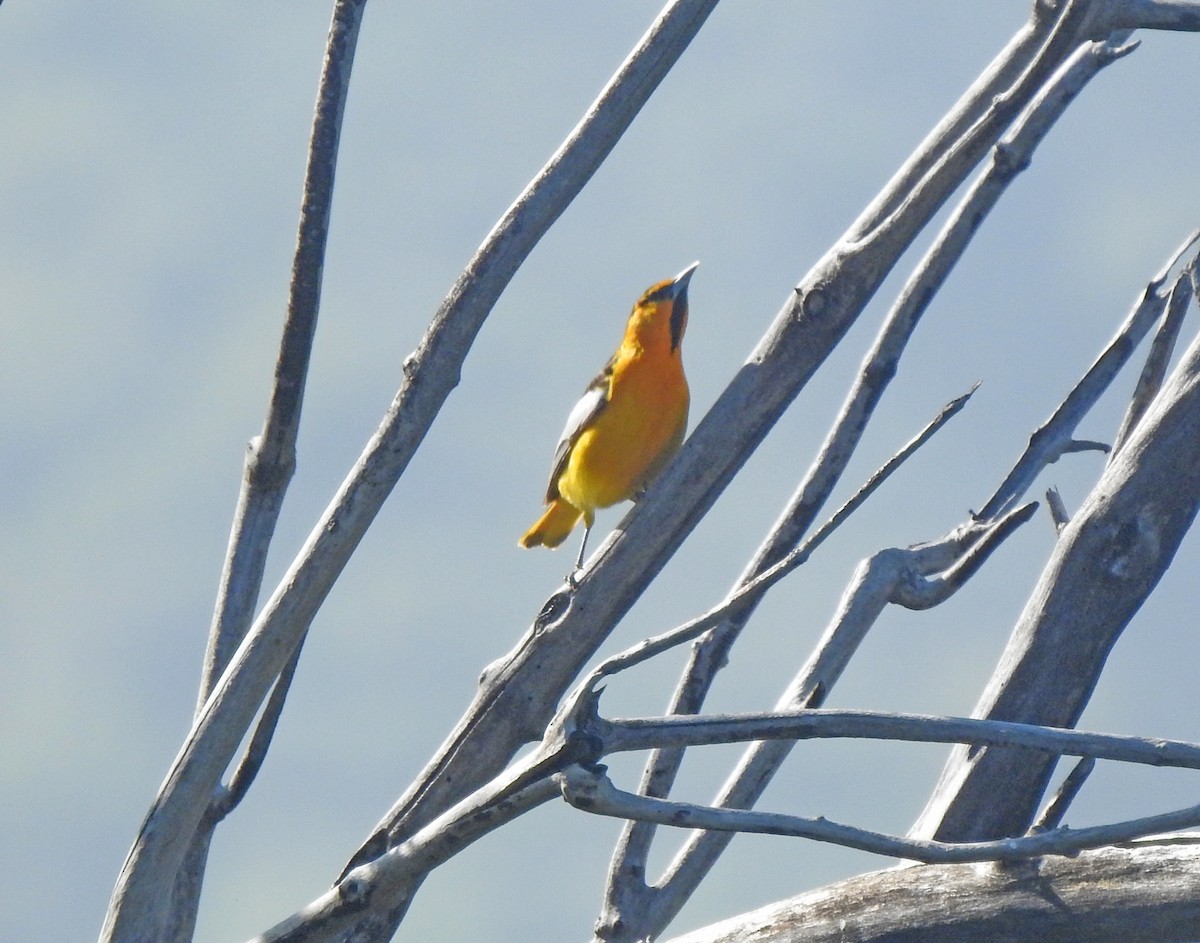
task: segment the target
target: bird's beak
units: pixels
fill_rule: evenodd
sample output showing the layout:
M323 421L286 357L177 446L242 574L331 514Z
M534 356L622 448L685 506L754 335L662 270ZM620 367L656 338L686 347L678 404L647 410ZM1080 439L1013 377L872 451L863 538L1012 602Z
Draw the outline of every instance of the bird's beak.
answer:
M677 297L681 295L686 291L690 278L700 263L697 260L687 267L676 276L672 281L672 296Z

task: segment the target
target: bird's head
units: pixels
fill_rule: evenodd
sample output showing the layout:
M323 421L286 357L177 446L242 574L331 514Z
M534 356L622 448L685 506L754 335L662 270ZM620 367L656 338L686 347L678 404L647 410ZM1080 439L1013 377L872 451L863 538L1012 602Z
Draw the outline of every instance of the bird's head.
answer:
M690 265L673 278L658 283L647 289L635 306L630 321L629 328L643 335L647 329L659 331L665 326L672 353L678 349L686 329L688 317L688 301L687 292L690 279L698 265L698 261Z

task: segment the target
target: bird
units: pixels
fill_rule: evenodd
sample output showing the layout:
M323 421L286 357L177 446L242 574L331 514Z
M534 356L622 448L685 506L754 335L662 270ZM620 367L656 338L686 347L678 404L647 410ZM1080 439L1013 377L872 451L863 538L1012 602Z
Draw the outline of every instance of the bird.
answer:
M570 413L556 448L545 498L548 509L519 540L519 547L558 547L583 518L584 532L571 580L582 568L584 553L597 509L640 497L679 449L686 431L690 394L682 363L681 346L688 319L688 285L698 260L670 279L656 283L646 290L632 307L620 345L601 372L592 381Z

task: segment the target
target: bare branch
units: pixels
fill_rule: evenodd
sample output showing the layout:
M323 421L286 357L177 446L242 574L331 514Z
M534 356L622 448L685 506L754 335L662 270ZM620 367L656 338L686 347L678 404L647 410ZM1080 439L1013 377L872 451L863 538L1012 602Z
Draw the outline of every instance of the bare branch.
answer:
M1145 413L1153 399L1159 392L1175 347L1185 314L1193 296L1193 281L1200 255L1193 257L1186 269L1178 275L1169 296L1166 311L1151 346L1129 406L1115 440L1110 458L1121 448L1133 428ZM1200 237L1200 231L1192 237Z
M685 716L606 720L598 717L594 699L586 711L587 718L568 730L592 740L596 757L669 745L693 746L753 741L845 738L898 740L928 743L957 743L997 747L1017 747L1054 756L1065 755L1082 756L1161 767L1200 769L1200 744L1165 739L1105 734L994 720L846 710L810 710L790 712L763 712L731 715Z
M756 577L740 585L720 604L699 617L658 636L647 639L624 651L608 658L595 668L581 689L590 689L604 677L622 671L696 638L742 608L755 602L773 585L807 561L824 540L852 514L910 457L965 406L974 392L974 388L943 407L934 419L886 462L806 541Z
M1070 858L1054 857L1015 866L937 865L897 868L866 874L753 911L673 939L669 943L892 943L975 943L982 940L1028 943L1185 943L1200 938L1200 844L1157 842L1140 842L1130 848L1103 848Z
M1038 474L1068 451L1078 424L1107 389L1165 308L1168 299L1160 292L1171 268L1169 264L1148 283L1139 300L1108 345L1048 420L1031 435L1028 446L993 496L984 505L978 516L986 520L1012 506L1029 488ZM1184 248L1196 238L1192 235Z
M1085 29L1092 38L1100 39L1117 30L1152 29L1174 31L1200 31L1200 5L1194 0L1091 0Z
M1087 755L1078 761L1056 791L1035 824L1031 827L1030 832L1039 832L1058 827L1062 822L1069 807L1095 768L1095 758Z
M1200 343L1197 339L1129 439L1128 444L1104 472L1089 498L1064 530L975 712L978 716L1061 727L1073 726L1087 701L1112 646L1169 565L1200 504ZM1043 755L1005 749L964 750L954 749L935 792L913 832L948 840L973 840L1021 833L1028 828L1053 766Z
M1059 829L1015 838L959 843L898 837L822 819L737 809L709 807L639 795L617 789L599 769L573 766L560 775L564 796L574 807L593 814L652 822L687 829L775 835L811 839L876 854L934 864L992 861L1009 861L1078 852L1183 828L1200 826L1200 805L1158 815L1107 825L1076 829Z
M244 640L199 715L142 826L121 872L101 939L107 941L161 941L170 906L158 883L162 874L175 874L219 779L233 757L269 689L303 637L316 612L457 383L462 362L497 297L522 261L596 170L711 10L715 0L680 0L662 16L569 137L495 227L441 305L419 347L404 361L405 380L371 440Z
M250 625L261 588L264 567L286 491L296 465L295 448L308 369L316 327L341 128L365 0L338 0L334 7L319 84L306 171L287 310L267 415L262 432L247 447L241 486L211 623L196 706L197 717ZM279 702L265 714L270 720L255 737L255 759L243 765L242 779L234 790L214 789L213 808L201 818L175 879L169 926L161 943L187 943L192 940L212 829L244 795L264 757L287 691L287 680L276 683L272 700Z
M1056 531L1060 533L1069 521L1070 517L1063 502L1060 494L1057 489L1052 487L1048 489L1045 495L1047 503Z

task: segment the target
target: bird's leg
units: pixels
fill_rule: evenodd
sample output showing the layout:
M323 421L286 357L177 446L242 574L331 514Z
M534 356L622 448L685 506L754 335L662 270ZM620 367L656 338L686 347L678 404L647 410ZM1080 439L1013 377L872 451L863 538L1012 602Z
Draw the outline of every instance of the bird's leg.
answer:
M586 521L583 536L578 554L573 571L568 577L568 582L572 588L578 586L578 578L583 568L583 560L586 547L592 524Z

